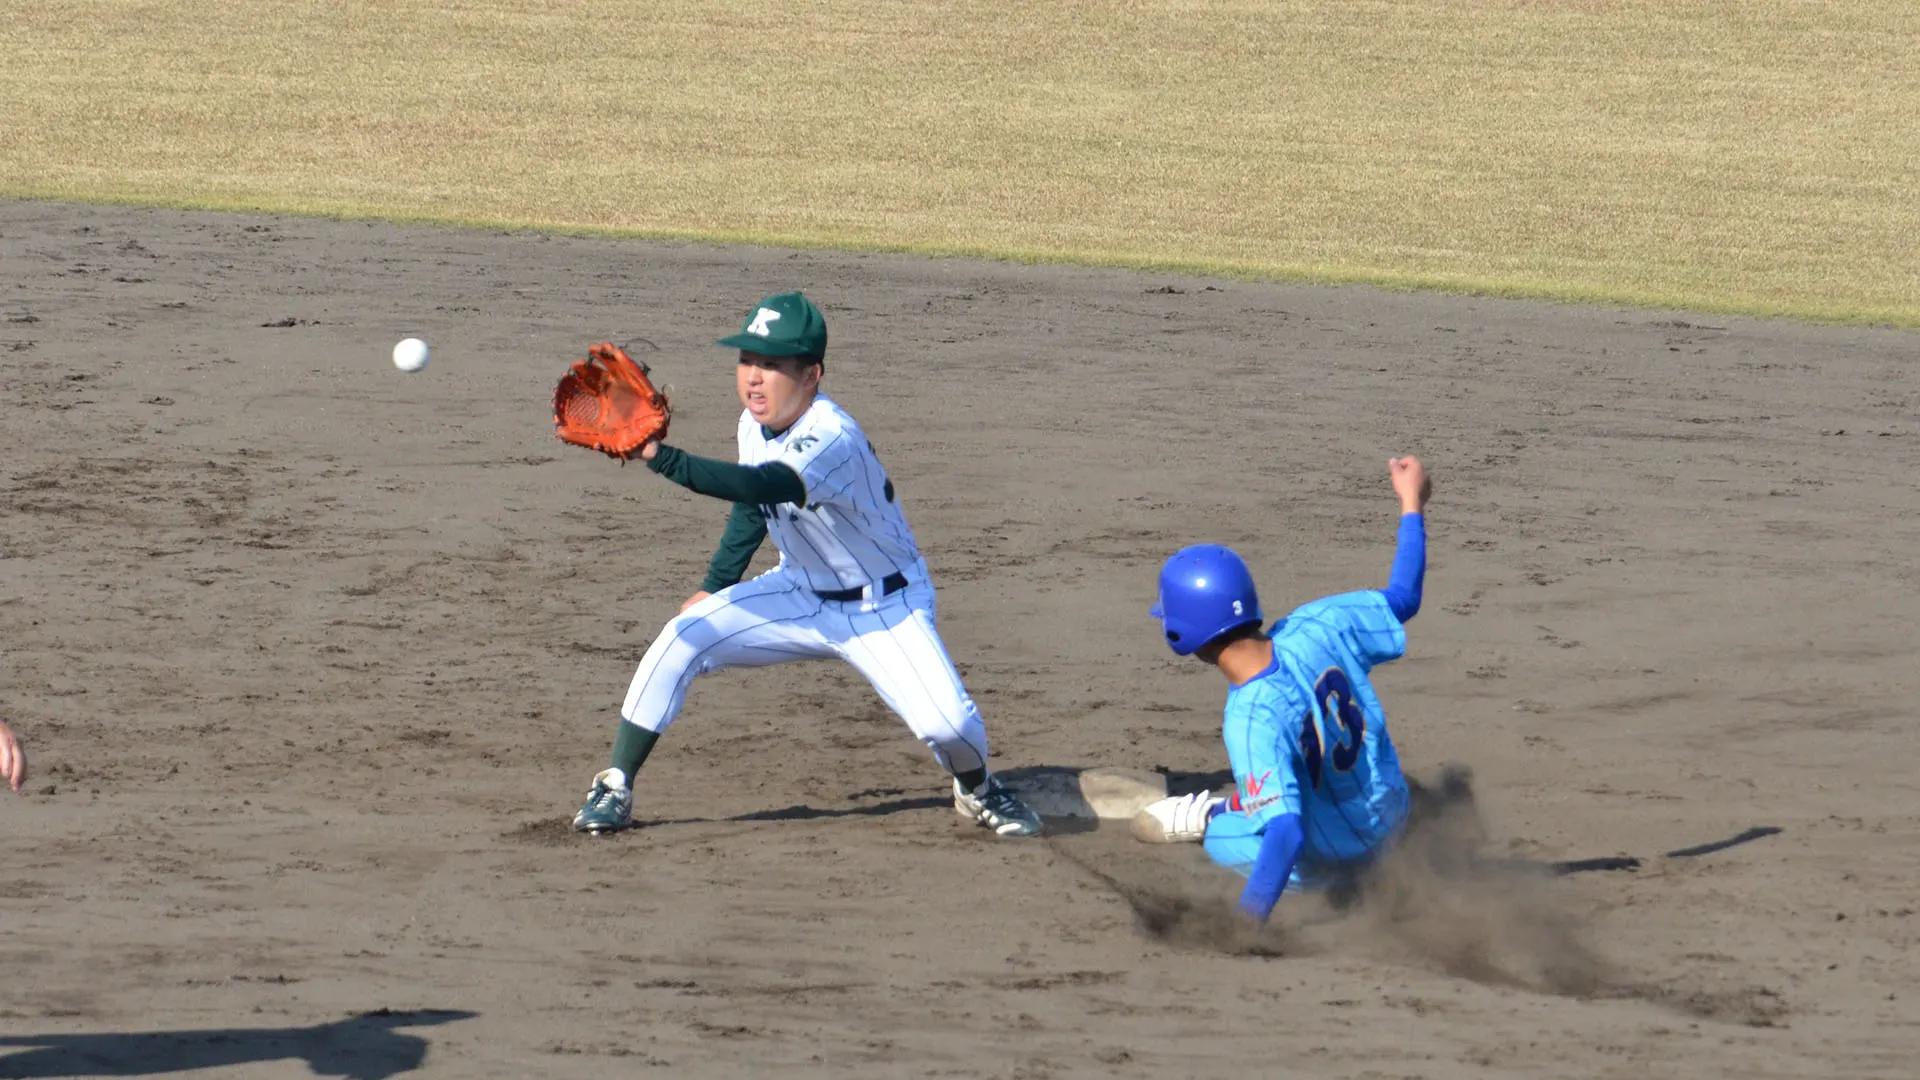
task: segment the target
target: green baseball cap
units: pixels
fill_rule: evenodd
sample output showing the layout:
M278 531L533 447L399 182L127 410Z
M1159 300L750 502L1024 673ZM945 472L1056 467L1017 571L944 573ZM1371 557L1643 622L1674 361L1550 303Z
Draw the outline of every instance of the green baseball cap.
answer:
M772 295L763 300L746 316L740 333L717 340L717 344L767 356L782 357L797 357L815 361L824 359L828 338L824 316L808 298L798 291Z

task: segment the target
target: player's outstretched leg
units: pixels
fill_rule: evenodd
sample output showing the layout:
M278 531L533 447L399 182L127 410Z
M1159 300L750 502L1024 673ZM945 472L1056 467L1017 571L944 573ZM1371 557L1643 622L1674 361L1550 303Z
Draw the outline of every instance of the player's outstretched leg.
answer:
M807 622L823 604L800 584L774 571L708 596L665 625L638 666L622 709L609 768L596 775L586 799L573 821L574 830L593 833L618 831L632 825L632 781L659 736L677 717L689 686L698 675L731 667L764 666L804 659L833 657L836 651Z
M872 608L847 607L827 625L840 653L869 679L874 688L954 777L954 807L959 814L1002 837L1029 837L1042 832L1042 818L988 771L986 732L977 708L964 686L933 624L931 586L922 583Z

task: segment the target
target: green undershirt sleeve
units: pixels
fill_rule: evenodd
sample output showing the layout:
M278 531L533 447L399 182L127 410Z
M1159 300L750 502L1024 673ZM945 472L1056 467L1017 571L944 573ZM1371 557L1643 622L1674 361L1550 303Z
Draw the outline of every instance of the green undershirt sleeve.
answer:
M650 470L694 492L734 502L768 506L784 503L799 503L805 500L805 488L799 476L790 466L777 462L747 466L694 455L666 445L659 445L654 458L646 463Z
M712 558L701 590L709 593L718 592L740 581L767 532L760 504L744 502L735 502L732 508L725 531Z

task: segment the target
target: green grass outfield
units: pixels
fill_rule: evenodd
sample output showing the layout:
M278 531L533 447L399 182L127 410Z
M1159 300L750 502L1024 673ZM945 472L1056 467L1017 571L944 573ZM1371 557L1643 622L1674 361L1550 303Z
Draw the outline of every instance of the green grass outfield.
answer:
M1912 0L1481 0L1274 2L746 0L440 0L0 0L0 192L26 196L494 224L641 235L1183 269L1227 276L1345 282L1920 326L1920 7Z

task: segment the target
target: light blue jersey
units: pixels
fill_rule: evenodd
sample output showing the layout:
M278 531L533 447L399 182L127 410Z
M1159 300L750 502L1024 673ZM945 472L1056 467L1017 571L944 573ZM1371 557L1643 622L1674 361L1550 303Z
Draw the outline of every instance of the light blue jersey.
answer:
M1261 674L1228 692L1222 731L1238 790L1209 831L1209 852L1244 869L1259 849L1258 833L1274 818L1292 813L1301 817L1304 839L1295 880L1311 879L1314 864L1354 862L1372 856L1404 823L1409 803L1407 786L1385 725L1384 711L1367 678L1373 666L1401 657L1406 643L1404 628L1380 591L1363 591L1323 598L1298 608L1270 631L1275 661Z

